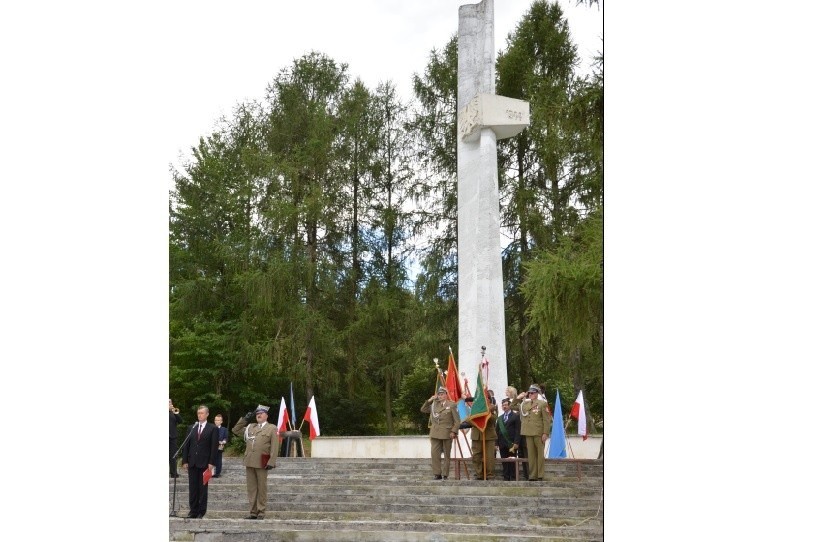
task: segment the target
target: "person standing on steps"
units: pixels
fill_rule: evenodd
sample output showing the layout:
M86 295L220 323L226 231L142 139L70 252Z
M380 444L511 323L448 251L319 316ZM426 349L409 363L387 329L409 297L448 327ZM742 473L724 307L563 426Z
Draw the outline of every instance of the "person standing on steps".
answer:
M190 509L189 518L203 518L207 511L209 485L204 483L203 478L205 470L213 468L216 459L218 444L218 432L216 427L207 421L209 410L205 405L200 405L197 410L197 422L190 430L191 434L184 444L182 454L182 467L188 470L189 482L189 501Z
M446 387L439 387L436 394L425 401L421 408L421 412L430 414L430 429L429 434L431 446L431 465L435 480L447 480L450 467L450 458L452 443L459 429L460 420L456 404L448 399Z
M488 394L489 404L489 415L484 432L479 430L476 425L466 421L471 428L472 449L472 461L475 471L475 479L480 480L492 480L494 477L494 471L496 443L497 439L495 427L498 413L495 399L491 393ZM474 399L474 397L468 397L466 401L470 412ZM483 463L483 441L485 448L485 469Z
M504 459L511 457L516 459L520 441L520 417L518 412L512 411L510 398L506 397L501 402L503 413L497 420L496 428L497 438L497 442L500 453L500 457ZM507 462L503 462L503 479L507 481L512 481L516 480L516 463Z
M523 438L523 443L526 448L529 471L529 481L543 481L545 460L544 453L544 445L548 437L548 433L551 423L551 414L547 402L537 398L541 388L532 383L527 392L526 399L521 402L519 408L521 424L521 434Z
M248 499L250 504L250 514L244 519L264 519L267 503L267 476L270 470L275 468L279 445L276 427L267 421L269 406L259 405L254 412L249 412L243 417L238 420L232 430L233 434L244 438L246 445L244 459Z
M177 426L183 422L178 408L174 407L172 400L169 398L169 474L170 478L178 478L179 476L177 469L177 458L174 457L178 447L177 439L178 435Z
M214 418L214 422L218 432L218 446L215 467L214 478L218 478L221 476L223 461L223 454L224 448L229 438L228 429L222 425L223 423L223 417L221 414L217 414Z

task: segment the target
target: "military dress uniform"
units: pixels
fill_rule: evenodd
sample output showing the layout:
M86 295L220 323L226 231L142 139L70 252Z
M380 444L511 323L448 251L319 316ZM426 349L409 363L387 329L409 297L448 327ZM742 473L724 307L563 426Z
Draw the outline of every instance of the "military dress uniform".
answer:
M459 429L460 420L456 405L457 404L449 400L427 399L421 408L421 412L429 414L430 420L431 464L433 473L435 478L447 479L450 466L450 456L452 444L452 438L451 434L456 435ZM445 456L441 461L440 455Z
M498 411L496 404L489 404L489 409L490 415L487 421L484 434L485 444L485 454L486 472L485 479L491 480L494 476L494 471L497 437L495 428ZM483 479L483 458L482 433L472 422L471 426L472 452L472 460L476 475L476 479Z
M278 435L275 425L267 422L246 424L246 419L242 416L232 429L233 434L244 438L246 445L243 464L246 468L246 478L248 499L250 503L250 518L263 519L267 503L267 467L275 467L278 450ZM262 455L269 455L269 459L262 461ZM263 407L259 406L257 412Z
M551 415L547 402L540 399L524 399L519 406L521 425L521 433L523 437L524 445L529 466L529 480L542 480L544 475L544 467L545 463L543 434L547 440L551 421ZM529 391L539 391L530 386Z

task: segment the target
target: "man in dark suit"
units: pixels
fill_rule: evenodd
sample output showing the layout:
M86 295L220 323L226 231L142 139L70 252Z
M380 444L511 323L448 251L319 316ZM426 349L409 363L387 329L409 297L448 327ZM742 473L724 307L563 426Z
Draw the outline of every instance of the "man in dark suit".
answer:
M197 422L191 429L183 447L182 456L183 468L188 469L189 483L189 501L190 509L189 518L203 518L207 511L208 493L208 485L203 482L204 471L213 469L216 459L218 444L218 432L217 427L207 421L209 410L205 405L200 405L197 410Z
M501 458L513 457L517 457L517 451L519 447L520 437L520 421L519 413L512 411L510 399L506 398L501 401L503 413L497 420L496 428L497 438L497 444L499 448ZM516 464L503 462L503 476L505 481L512 481L516 479Z

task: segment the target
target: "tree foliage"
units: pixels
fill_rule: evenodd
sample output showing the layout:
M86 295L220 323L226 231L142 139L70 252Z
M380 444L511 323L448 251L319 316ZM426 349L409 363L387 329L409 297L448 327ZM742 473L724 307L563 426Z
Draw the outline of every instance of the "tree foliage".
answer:
M456 143L457 41L455 37L430 53L424 72L413 76L414 103L402 103L394 86L385 82L370 90L342 64L320 52L310 52L276 73L261 102L242 103L194 147L188 161L172 171L174 187L170 194L170 395L180 406L205 403L231 423L258 403L277 406L293 382L298 420L312 395L322 415L324 435L423 433L428 420L418 412L422 401L433 393L436 379L432 358L437 357L444 368L449 348L458 343ZM513 32L497 61L498 93L530 101L532 126L517 137L499 142L502 231L513 239L503 252L510 379L522 387L534 381L559 388L564 399L573 401L576 389L586 387L592 413L602 412L602 327L603 87L601 55L587 78L575 75L579 60L560 6L536 0Z

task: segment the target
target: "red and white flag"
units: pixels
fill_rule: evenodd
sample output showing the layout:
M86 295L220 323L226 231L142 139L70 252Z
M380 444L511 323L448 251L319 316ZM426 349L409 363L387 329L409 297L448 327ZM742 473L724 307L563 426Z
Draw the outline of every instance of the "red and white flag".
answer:
M288 429L288 413L285 401L282 396L277 421L277 433L280 434Z
M320 435L320 429L315 401L315 397L312 397L309 403L303 419L310 423L310 441Z
M578 434L583 436L583 441L587 439L586 415L585 404L582 389L580 391L576 400L572 407L571 416L578 420Z

